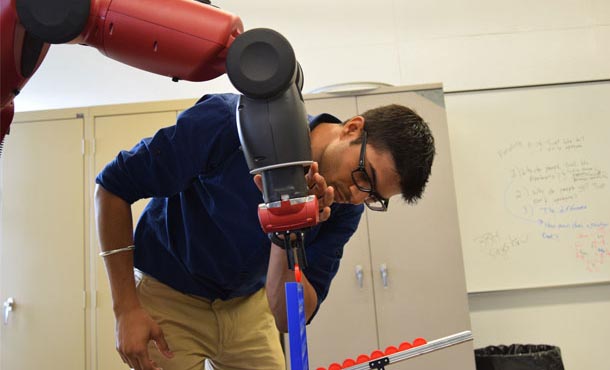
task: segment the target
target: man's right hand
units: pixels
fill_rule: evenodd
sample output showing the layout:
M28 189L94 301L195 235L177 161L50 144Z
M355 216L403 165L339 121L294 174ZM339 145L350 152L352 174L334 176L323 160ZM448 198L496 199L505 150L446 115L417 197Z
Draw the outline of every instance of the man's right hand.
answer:
M150 359L148 351L148 344L151 340L155 342L157 348L166 358L172 358L173 354L169 348L161 328L143 308L137 307L116 315L116 347L123 361L135 370L158 370L160 369L155 362Z
M313 162L309 169L308 173L305 176L306 182L309 189L309 195L317 195L320 213L319 218L319 222L325 222L330 216L331 209L330 207L334 201L334 187L327 185L325 178L319 173L318 168L319 166L317 162ZM253 179L260 192L263 192L262 176L260 174L256 174Z

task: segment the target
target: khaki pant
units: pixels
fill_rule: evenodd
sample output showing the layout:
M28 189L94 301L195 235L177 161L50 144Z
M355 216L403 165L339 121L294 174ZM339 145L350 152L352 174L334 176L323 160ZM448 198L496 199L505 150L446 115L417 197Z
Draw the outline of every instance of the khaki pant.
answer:
M212 301L202 298L183 294L136 270L137 292L142 305L163 330L167 342L174 355L172 359L165 358L156 348L152 340L149 346L149 356L164 370L203 370L206 361L206 369L223 370L238 370L255 369L276 370L285 369L285 363L278 332L269 308L264 288L250 296L231 299L226 301L216 300Z

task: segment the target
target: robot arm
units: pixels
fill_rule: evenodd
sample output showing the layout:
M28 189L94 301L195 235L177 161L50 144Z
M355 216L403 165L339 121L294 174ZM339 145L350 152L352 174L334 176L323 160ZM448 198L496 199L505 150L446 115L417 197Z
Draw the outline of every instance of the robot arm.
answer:
M176 80L203 81L212 79L224 73L227 50L237 35L243 31L241 20L236 16L212 6L193 0L151 0L143 1L123 0L0 0L2 28L1 41L1 101L2 115L0 135L1 143L13 117L13 100L42 62L50 44L75 43L92 46L108 57L140 69L167 76Z
M317 197L309 194L303 168L311 165L312 160L308 120L302 95L303 75L289 42L280 34L270 29L255 29L246 32L238 37L230 48L227 59L227 74L233 85L243 94L237 108L238 130L242 147L252 174L260 174L262 178L264 203L259 205L259 220L264 231L268 233L274 242L287 250L289 267L296 272L295 265L307 268L303 245L304 231L320 222ZM283 235L283 240L277 237Z
M290 269L296 264L306 267L303 249L303 231L319 222L317 197L309 196L303 168L311 164L311 152L306 111L301 93L303 76L291 46L283 36L273 30L257 29L243 33L243 25L238 17L207 4L193 0L0 0L1 20L1 98L0 145L13 118L13 100L42 62L51 44L69 43L87 45L97 49L106 56L137 68L170 77L175 80L206 81L227 72L232 83L243 94L238 109L240 140L251 171L262 176L264 203L259 206L259 218L263 229L286 247ZM279 241L278 235L284 235L285 239ZM291 234L297 236L291 242Z

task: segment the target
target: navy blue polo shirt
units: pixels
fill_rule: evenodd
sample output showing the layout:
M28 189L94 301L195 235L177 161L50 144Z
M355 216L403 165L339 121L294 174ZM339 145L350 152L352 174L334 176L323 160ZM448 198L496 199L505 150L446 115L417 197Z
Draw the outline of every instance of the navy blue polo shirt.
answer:
M144 139L129 151L122 151L97 175L96 182L130 204L142 198L151 198L139 220L135 232L135 267L181 292L211 299L227 299L252 294L264 286L270 252L270 242L259 224L257 210L263 196L254 183L240 145L235 114L239 96L231 93L205 96L179 116L176 125L159 130L153 137ZM344 246L356 229L363 211L363 205L332 204L330 218L307 233L305 243L309 267L304 272L317 293L319 304L326 297L330 283L338 269ZM311 129L321 122L341 123L336 117L325 114L310 118Z

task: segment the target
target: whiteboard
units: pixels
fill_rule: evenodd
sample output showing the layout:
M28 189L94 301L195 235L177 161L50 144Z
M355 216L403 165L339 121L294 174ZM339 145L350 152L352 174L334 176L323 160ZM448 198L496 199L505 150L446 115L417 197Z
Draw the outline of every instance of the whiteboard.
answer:
M474 292L580 284L610 281L610 82L587 83L446 94L446 102L460 226L468 292Z

